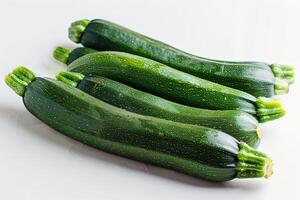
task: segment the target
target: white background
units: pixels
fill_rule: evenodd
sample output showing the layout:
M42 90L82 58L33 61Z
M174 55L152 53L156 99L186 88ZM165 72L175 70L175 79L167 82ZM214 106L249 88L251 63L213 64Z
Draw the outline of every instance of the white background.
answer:
M11 91L2 80L0 89L0 200L54 200L139 199L190 199L231 199L299 199L300 158L299 153L300 135L299 128L299 82L296 78L296 83L291 87L288 95L281 97L287 112L286 116L279 120L262 125L263 137L260 149L270 155L275 163L273 176L267 180L236 180L224 183L213 184L170 171L133 161L92 149L65 137L41 123L26 111L21 98ZM137 0L133 1L97 0L93 1L73 0L26 1L0 0L0 7L0 75L1 79L16 66L23 65L31 69L41 76L51 76L65 68L51 58L52 49L58 45L76 47L67 37L67 28L72 21L84 18L102 18L113 21L197 55L218 59L237 60L256 60L289 64L300 67L300 1L250 0L226 0L189 1L161 0L151 1ZM300 77L299 70L296 68L296 76Z

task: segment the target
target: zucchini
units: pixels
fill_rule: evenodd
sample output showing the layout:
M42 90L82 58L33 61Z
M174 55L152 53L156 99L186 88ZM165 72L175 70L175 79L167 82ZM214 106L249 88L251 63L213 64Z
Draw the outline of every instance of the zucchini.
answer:
M250 94L199 78L172 68L152 60L131 54L120 52L96 52L84 56L76 60L70 64L67 70L73 72L81 73L85 75L95 75L102 76L124 83L141 90L175 102L194 107L216 110L239 110L247 112L256 116L260 122L264 122L276 119L284 115L285 111L279 101L260 97L256 98Z
M40 120L59 132L88 145L104 151L147 163L171 169L200 178L212 181L226 181L236 178L242 178L269 177L272 173L272 160L264 154L250 147L246 144L238 141L231 136L217 130L199 126L175 122L157 118L135 114L113 106L95 98L75 88L60 81L47 78L35 77L33 73L24 67L19 67L5 77L5 81L18 95L22 96L25 107L35 116Z
M57 47L54 51L53 53L53 57L57 60L63 63L68 65L72 62L78 58L83 56L87 54L96 52L96 50L89 48L82 47L76 48L72 50L68 48L61 47ZM287 92L289 88L287 82L279 78L277 78L274 86L276 89L276 94L283 94ZM272 64L272 66L279 66L278 64ZM267 68L271 73L271 71L270 67ZM262 63L259 65L261 66L264 64ZM278 67L276 68L279 69Z
M84 55L96 52L96 50L90 48L84 47L79 47L72 50L68 48L61 47L57 47L53 52L53 57L60 62L68 65L78 58L84 56ZM261 62L233 62L232 61L229 63L240 63L249 64L251 63L251 65L258 64L257 67L261 67L266 70L268 70L273 73L280 74L285 73L287 74L290 69L290 73L294 73L294 69L292 68L293 67L276 64L272 64L271 66L273 70L273 72L269 66L267 67L262 67L267 65L266 64ZM286 93L289 89L287 84L286 81L290 83L294 82L293 78L286 78L286 80L282 80L281 78L277 78L274 86L276 91L276 95L277 94L283 93L282 94ZM285 72L281 72L282 68L286 69ZM220 62L222 61L217 61Z
M99 50L112 51L120 51L134 54L152 59L177 69L191 74L201 78L244 91L257 97L261 96L268 97L278 94L283 94L288 92L288 84L279 80L282 79L292 81L294 77L294 70L292 66L276 65L275 72L272 65L260 62L238 62L218 61L189 54L166 44L143 35L111 22L99 19L90 21L88 20L82 20L72 23L69 29L69 38L76 43L80 43L84 46Z
M131 87L104 77L96 76L85 76L81 74L72 72L63 71L57 74L56 78L63 82L79 89L97 98L110 104L129 111L140 114L157 117L179 122L204 126L220 130L234 137L239 141L242 141L253 147L257 147L261 137L260 129L258 126L258 122L253 116L242 111L230 110L207 110L186 106L169 101L145 92L140 91Z

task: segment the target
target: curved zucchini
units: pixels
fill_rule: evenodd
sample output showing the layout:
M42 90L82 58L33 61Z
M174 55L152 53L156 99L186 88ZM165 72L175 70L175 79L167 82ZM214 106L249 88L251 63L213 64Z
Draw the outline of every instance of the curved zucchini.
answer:
M232 137L222 132L209 128L175 122L153 117L138 115L110 105L60 81L47 78L35 77L32 72L23 67L16 69L5 78L5 81L15 92L23 97L23 103L28 110L39 119L48 125L64 134L90 146L112 153L147 163L156 165L171 169L197 177L212 181L225 181L237 178L269 177L272 173L272 161L264 154L250 147L244 143L240 143Z
M120 52L96 52L79 58L70 64L67 70L73 72L77 72L86 75L97 75L106 77L126 84L169 100L189 106L207 109L218 110L239 110L247 112L256 116L260 122L264 122L276 119L284 115L285 112L279 101L263 98L256 98L250 94L205 80L177 70L152 60L131 54Z
M270 97L276 94L283 94L288 92L288 86L281 81L276 80L283 79L292 80L294 76L294 70L291 66L277 65L277 71L272 71L273 67L267 64L259 62L238 62L218 61L189 54L166 44L143 35L111 22L99 19L90 21L88 20L82 20L72 23L69 29L69 38L73 41L94 49L109 51L120 51L134 54L152 59L177 69L191 74L201 78L244 91L257 97L261 96ZM281 89L285 86L285 90Z
M72 50L68 48L61 47L57 47L54 51L53 53L53 57L57 60L63 63L68 65L78 58L83 56L87 54L94 53L97 51L95 50L90 48L82 47L76 48ZM288 84L286 81L279 78L277 78L274 84L275 90L276 90L276 94L285 94L289 89ZM267 64L261 63L260 62L260 66L266 65ZM271 73L271 68L269 67L265 69L268 69ZM252 62L252 65L256 64L254 63L256 62ZM272 66L279 66L274 64L273 64Z
M97 98L110 104L129 111L140 114L157 117L179 122L204 126L222 131L234 137L239 141L242 141L253 147L257 147L260 141L261 135L257 120L252 116L242 111L228 110L208 110L191 107L175 103L142 91L137 90L131 87L104 77L96 76L85 76L78 73L62 71L56 75L57 79L63 82L79 89Z

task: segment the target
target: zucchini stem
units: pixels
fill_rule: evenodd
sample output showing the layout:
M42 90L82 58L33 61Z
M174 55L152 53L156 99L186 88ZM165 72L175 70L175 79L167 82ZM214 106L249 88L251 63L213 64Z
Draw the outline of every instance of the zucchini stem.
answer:
M79 84L79 83L85 76L83 74L71 72L65 71L61 71L63 72L59 72L56 76L56 79L63 82L68 85L75 87Z
M274 87L274 91L275 95L285 94L288 93L289 89L289 85L287 81L277 78L276 77Z
M89 23L90 21L86 19L82 19L84 20L79 20L72 23L68 30L68 35L70 40L71 39L73 42L78 43L80 42L82 34Z
M69 48L61 47L57 47L53 52L53 57L58 61L64 64L68 64L67 63L69 59L70 54L72 50Z
M280 101L279 100L275 100L270 98L258 97L256 102L257 108L257 116L260 123L264 123L265 122L274 120L279 118L285 115L285 111Z
M18 95L23 96L26 90L27 85L35 79L35 74L27 68L20 66L15 69L10 73L6 76L4 80L7 85L18 94Z
M280 78L288 82L288 84L292 84L294 81L294 79L295 71L293 66L277 64L271 64L271 66L270 66L272 70L274 75L276 78Z
M245 143L240 143L239 146L239 151L237 155L238 159L238 162L236 167L237 173L237 177L240 178L257 178L262 177L266 178L270 177L273 173L273 169L272 168L273 164L271 159L266 155L250 147Z

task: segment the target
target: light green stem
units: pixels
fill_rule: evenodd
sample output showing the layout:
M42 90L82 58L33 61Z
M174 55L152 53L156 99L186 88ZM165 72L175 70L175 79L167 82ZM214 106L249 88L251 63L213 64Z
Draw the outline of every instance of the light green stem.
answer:
M72 50L69 48L61 47L57 47L53 52L53 57L58 61L62 63L67 64L70 54Z
M74 87L76 87L81 80L85 77L83 74L73 72L63 71L61 72L60 72L56 75L56 79L60 81L64 82L64 83Z
M256 178L263 177L267 178L271 176L273 173L272 164L273 166L272 160L267 156L264 154L250 147L246 144L244 143L240 143L239 146L239 151L237 155L238 158L238 162L236 167L237 173L237 177L240 178Z
M281 102L279 100L275 100L271 98L258 97L256 102L257 108L257 116L260 123L264 123L265 122L274 120L279 118L285 115L285 110L282 106Z
M23 96L26 90L27 85L35 79L35 74L27 68L20 66L15 69L10 73L6 76L4 80L7 85L15 91L18 95Z
M89 23L90 21L86 19L82 19L84 20L80 20L73 22L68 30L69 35L68 33L69 39L70 39L74 42L76 43L80 43L80 41L82 34Z
M293 66L277 64L271 64L271 66L270 66L272 70L274 75L276 78L280 78L286 81L290 84L292 84L294 82L295 70Z
M289 89L289 85L287 81L277 78L276 77L274 87L275 95L279 95L288 93Z

